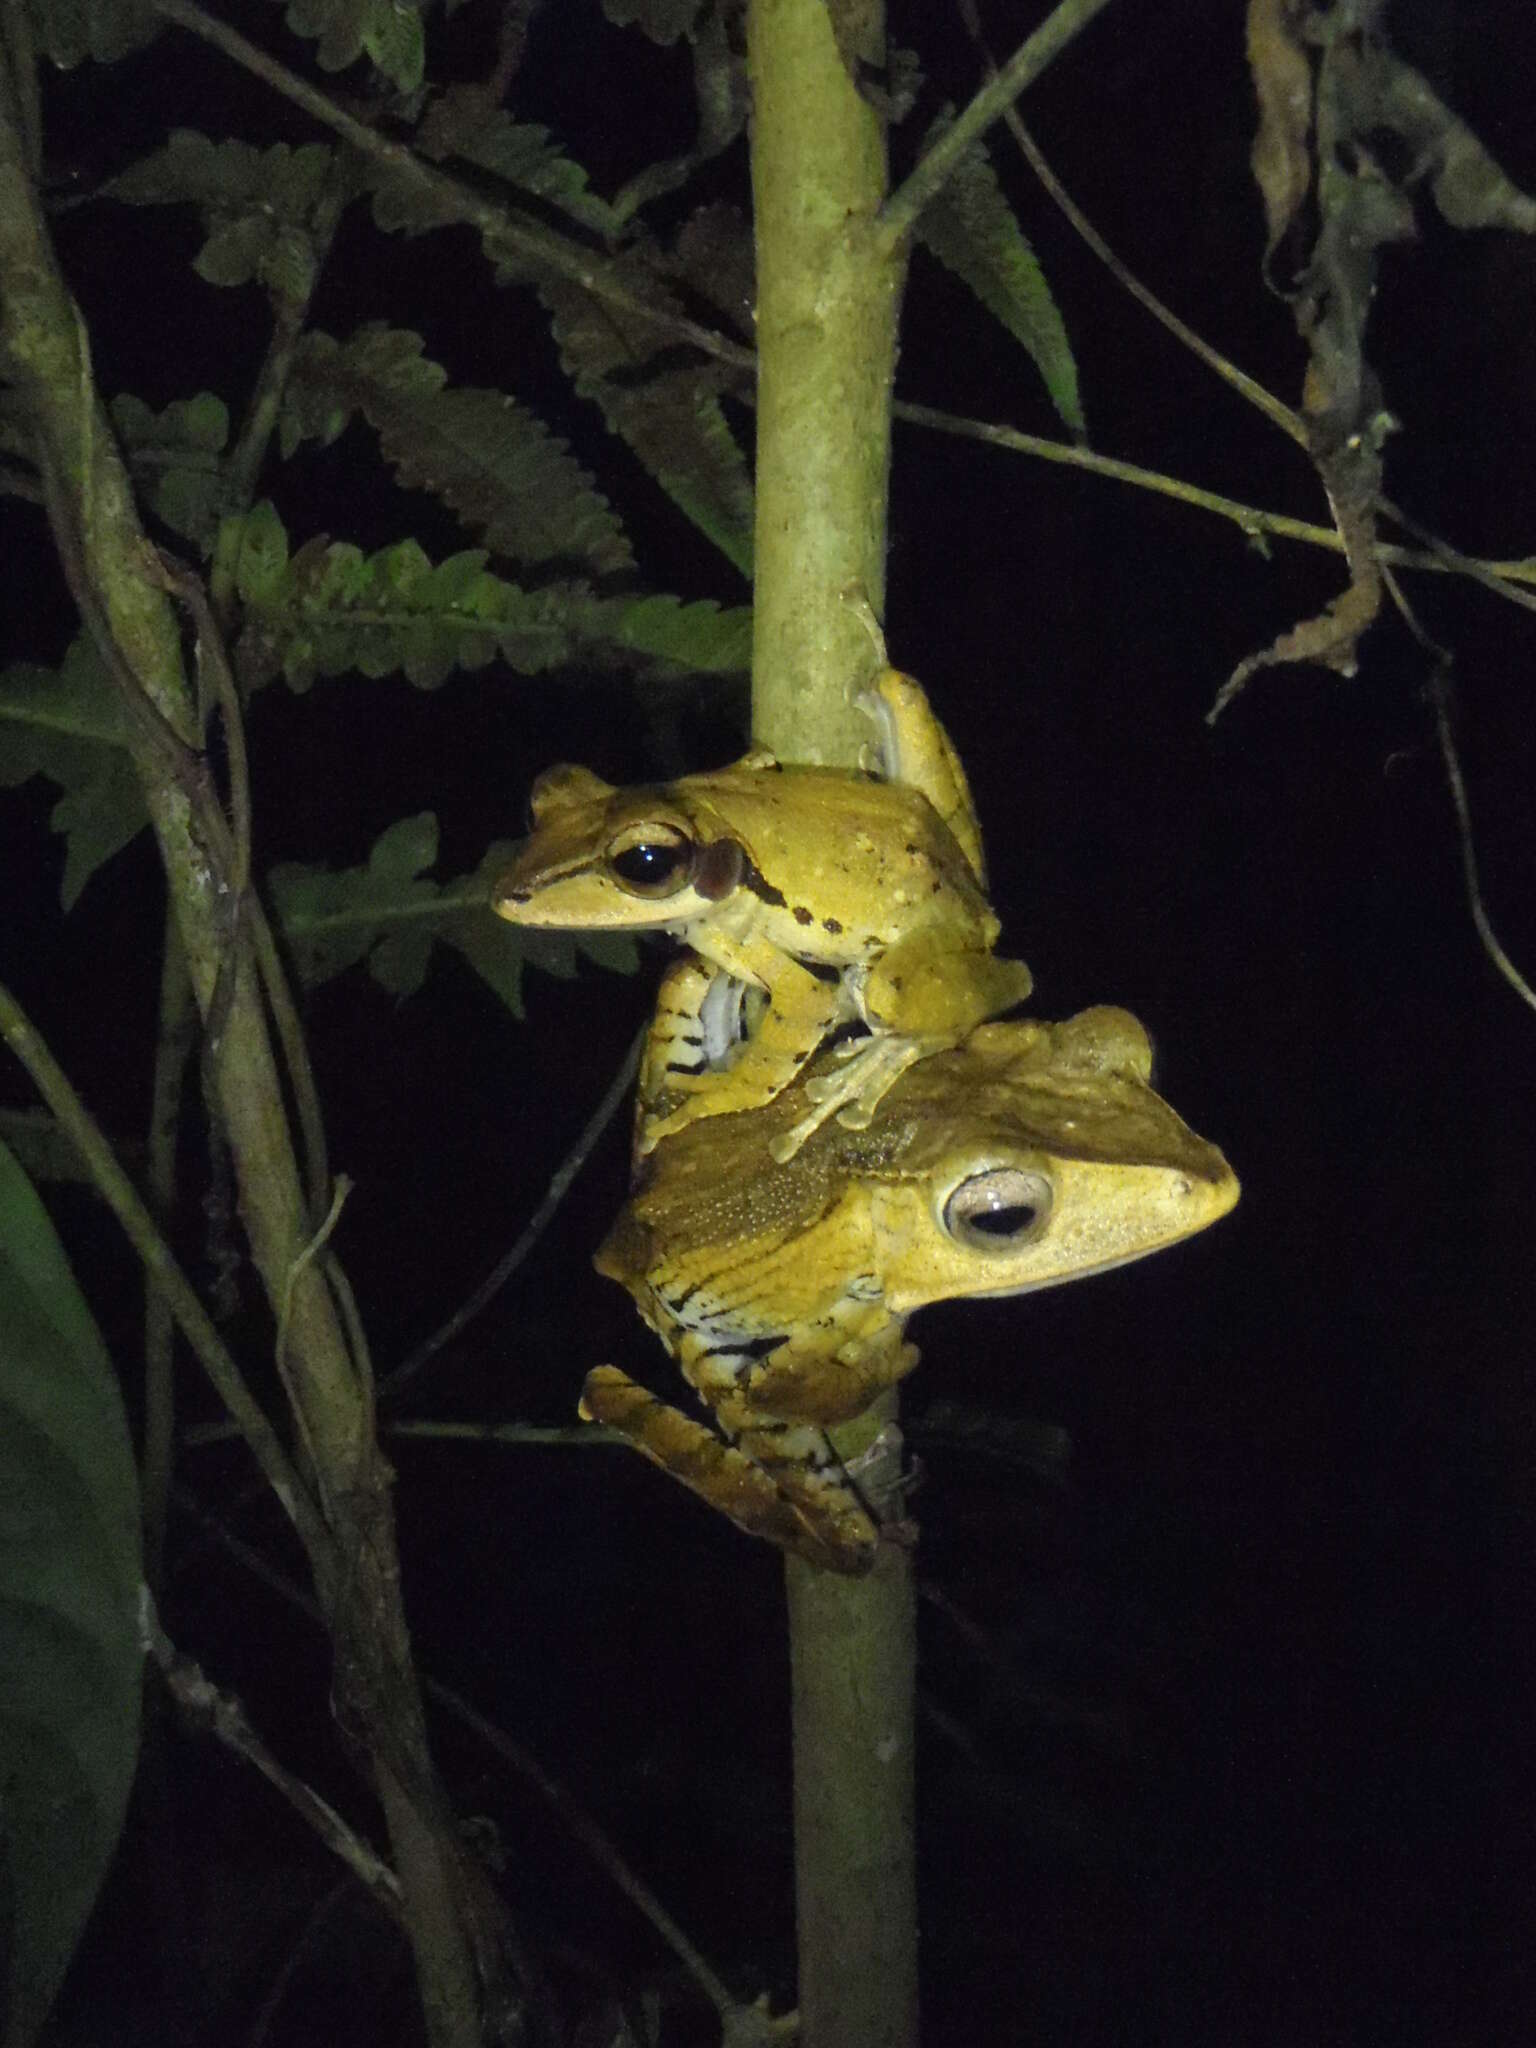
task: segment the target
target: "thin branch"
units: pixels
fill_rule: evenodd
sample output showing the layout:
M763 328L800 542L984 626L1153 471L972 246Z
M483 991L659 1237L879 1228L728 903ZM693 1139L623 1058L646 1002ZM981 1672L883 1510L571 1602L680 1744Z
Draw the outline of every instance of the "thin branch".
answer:
M117 1161L106 1138L15 998L0 984L0 1035L25 1067L43 1099L90 1168L94 1183L117 1217L155 1285L162 1291L185 1335L313 1558L335 1560L331 1537L270 1422L248 1390L238 1368L139 1195Z
M629 1446L632 1440L620 1430L595 1423L580 1422L563 1425L538 1425L518 1422L484 1423L414 1419L385 1424L383 1432L388 1438L477 1443L496 1445L576 1448Z
M1395 560L1397 552L1404 552L1404 559L1411 562L1411 566L1438 568L1447 572L1461 573L1478 582L1494 594L1536 611L1536 595L1507 587L1508 582L1536 582L1536 561L1497 562L1467 556L1423 526L1389 500L1382 498L1378 502L1379 510L1419 540L1431 552L1428 559L1406 557L1406 551L1395 551L1391 555L1378 550L1380 560Z
M327 187L322 193L304 230L312 258L302 294L272 293L273 328L242 424L223 466L232 508L245 512L254 498L257 479L326 258L330 252L346 201L340 166L333 165Z
M477 1711L453 1689L429 1678L425 1683L429 1696L455 1716L552 1806L576 1841L653 1927L720 2014L732 2012L739 2005L722 1978L704 1958L648 1885L631 1869L607 1834L558 1779L547 1773L530 1751Z
M616 1112L634 1078L650 1024L642 1027L603 1095L551 1179L543 1197L513 1245L455 1313L382 1381L381 1396L391 1400L413 1381L430 1359L484 1309L533 1251L599 1139Z
M183 1088L198 1028L195 999L174 911L166 906L146 1174L150 1197L163 1223L171 1216L175 1195L175 1166ZM154 1279L148 1276L145 1319L145 1406L141 1486L141 1505L146 1579L152 1593L159 1594L169 1490L174 1461L175 1398L173 1363L175 1322L169 1303Z
M1302 418L1198 335L1137 278L1102 238L1055 175L1012 104L1004 112L1005 123L1040 184L1082 240L1128 294L1199 360L1304 449L1308 446L1307 428ZM973 0L961 0L960 13L994 77L997 69L983 40Z
M1474 927L1489 959L1523 1002L1536 1009L1536 993L1508 956L1497 937L1483 903L1474 844L1469 802L1449 721L1448 694L1444 670L1438 669L1430 690L1441 751L1457 821L1465 890Z
M1343 541L1337 530L1244 504L1173 477L1066 443L900 400L893 407L896 419L1069 466L1166 496L1233 521L1251 538L1267 534L1342 553ZM1427 547L1422 551L1379 542L1376 552L1381 562L1422 571L1464 574L1514 602L1536 606L1536 600L1509 585L1536 584L1536 557L1496 560L1468 557L1426 535ZM1382 509L1412 529L1412 522L1386 504Z
M187 0L150 0L155 13L202 38L374 161L407 175L443 208L447 218L468 223L518 256L570 280L601 302L659 327L710 357L755 375L755 352L677 313L649 303L611 275L604 253L584 248L489 201L467 185L426 163L406 146L379 135L248 40Z
M311 1786L281 1765L256 1731L240 1699L214 1685L194 1660L177 1650L161 1628L149 1590L141 1589L140 1633L144 1650L154 1657L173 1699L196 1726L209 1729L222 1743L258 1770L364 1887L376 1905L398 1924L403 1924L404 1914L398 1878L378 1854Z
M1464 881L1473 925L1492 964L1525 1003L1536 1010L1536 993L1508 956L1497 937L1482 900L1468 799L1450 720L1452 655L1435 642L1422 625L1389 569L1383 573L1386 587L1413 636L1433 664L1429 689L1442 757L1456 816Z
M615 1844L558 1779L548 1772L530 1751L477 1711L463 1696L441 1682L426 1677L423 1691L453 1718L480 1738L517 1776L531 1785L553 1808L594 1861L647 1920L696 1981L708 1999L722 2014L738 2006L720 1974L706 1961L650 1887L630 1867ZM180 1488L177 1502L193 1514L206 1532L281 1599L323 1627L318 1607L295 1583L200 1506Z
M980 92L978 93L880 210L880 228L888 248L893 248L910 231L917 218L955 168L961 156L1110 1L1108 0L1063 0Z

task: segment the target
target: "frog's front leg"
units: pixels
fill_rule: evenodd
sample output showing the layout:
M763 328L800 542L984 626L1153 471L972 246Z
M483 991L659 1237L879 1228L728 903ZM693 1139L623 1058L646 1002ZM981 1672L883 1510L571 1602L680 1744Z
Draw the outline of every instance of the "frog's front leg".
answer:
M643 1157L664 1137L701 1117L762 1107L787 1086L845 1014L846 1001L840 975L825 980L764 940L738 940L711 932L701 946L702 962L684 963L692 971L668 977L662 988L667 1012L659 1010L644 1059L636 1149ZM738 1037L737 1018L745 1023L746 1037Z
M640 1452L749 1534L763 1538L817 1566L849 1576L863 1575L872 1565L881 1532L856 1494L839 1480L835 1466L817 1470L799 1456L774 1463L771 1470L636 1383L615 1367L598 1367L587 1375L579 1410L581 1418L617 1428ZM767 1431L754 1434L754 1445L761 1451L769 1449Z
M922 685L889 665L884 634L862 589L844 590L843 601L854 612L872 640L880 666L873 682L850 693L852 702L874 722L878 739L869 765L884 779L919 790L953 834L982 889L987 886L979 825L968 780L951 737L933 711Z
M957 952L934 933L920 933L891 947L854 982L856 1001L875 1035L844 1048L842 1070L807 1081L804 1092L813 1109L770 1147L774 1158L782 1164L834 1113L847 1128L866 1129L885 1095L909 1065L960 1042L976 1026L1028 998L1033 980L1027 965L980 951Z

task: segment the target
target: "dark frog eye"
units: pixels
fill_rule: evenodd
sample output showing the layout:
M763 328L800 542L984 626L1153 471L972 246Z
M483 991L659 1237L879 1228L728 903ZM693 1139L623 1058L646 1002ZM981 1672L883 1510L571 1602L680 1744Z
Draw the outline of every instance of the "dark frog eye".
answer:
M943 1209L943 1227L957 1242L979 1251L1010 1252L1043 1231L1052 1203L1052 1187L1046 1175L1030 1169L1007 1167L987 1170L963 1180L948 1196Z
M664 898L680 892L690 879L694 850L692 841L675 827L651 821L629 829L611 844L607 857L609 869L628 891L642 897Z

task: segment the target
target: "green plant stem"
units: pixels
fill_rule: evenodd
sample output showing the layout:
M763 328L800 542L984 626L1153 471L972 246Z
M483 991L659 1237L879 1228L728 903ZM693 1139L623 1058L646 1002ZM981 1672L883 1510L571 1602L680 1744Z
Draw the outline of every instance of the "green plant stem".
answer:
M900 257L882 244L874 226L885 176L883 131L840 64L821 0L761 0L749 10L749 62L753 101L752 170L757 260L758 361L753 686L753 735L784 759L856 766L870 731L849 699L849 684L864 680L873 664L869 637L843 595L857 593L882 613L896 315L904 272Z
M961 156L1107 4L1110 0L1063 0L965 107L936 145L928 151L881 212L881 231L892 247L907 235L918 216L946 180Z
M163 1224L174 1207L179 1108L196 1032L196 1012L175 919L166 913L147 1160L147 1183L154 1208ZM152 1594L159 1598L167 1511L173 1463L175 1409L173 1363L175 1318L166 1294L147 1271L145 1330L145 1403L141 1487L145 1577Z
M87 1165L92 1178L134 1246L155 1289L163 1296L273 1489L307 1546L326 1554L331 1550L330 1538L312 1500L269 1421L246 1387L243 1377L134 1186L119 1165L106 1138L41 1037L9 990L0 984L0 1035L27 1071L47 1105Z
M880 611L884 585L891 395L903 255L876 226L886 181L880 122L854 90L837 53L824 0L752 0L747 20L753 106L752 163L758 270L758 386L753 731L783 758L855 765L865 734L848 694L871 664L870 639L844 596L857 592ZM868 1578L850 1583L791 1559L786 1565L792 1675L799 2003L803 2048L915 2048L917 2025L913 1754L914 1636L910 1554L890 1546ZM859 1451L896 1412L894 1392L833 1438L844 1458Z

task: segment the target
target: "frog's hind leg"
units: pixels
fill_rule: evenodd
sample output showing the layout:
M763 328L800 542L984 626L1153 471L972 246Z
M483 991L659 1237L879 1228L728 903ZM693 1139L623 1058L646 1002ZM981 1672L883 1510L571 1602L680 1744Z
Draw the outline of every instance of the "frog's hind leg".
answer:
M604 1366L587 1374L579 1410L582 1418L618 1429L641 1453L751 1535L761 1537L815 1565L848 1576L861 1576L872 1567L880 1530L855 1492L841 1483L835 1468L817 1470L798 1457L774 1462L771 1469L720 1438L708 1428L638 1385L617 1368ZM770 1431L754 1432L754 1446L765 1452Z

